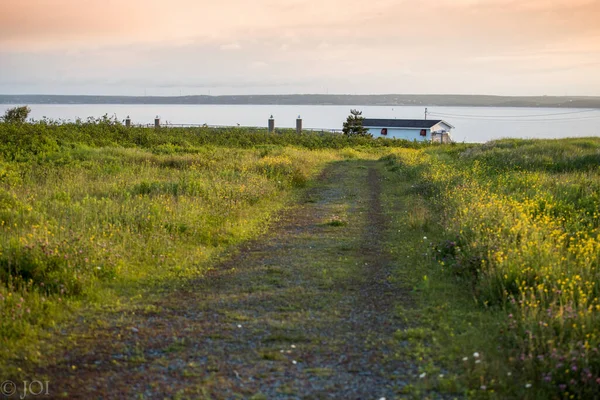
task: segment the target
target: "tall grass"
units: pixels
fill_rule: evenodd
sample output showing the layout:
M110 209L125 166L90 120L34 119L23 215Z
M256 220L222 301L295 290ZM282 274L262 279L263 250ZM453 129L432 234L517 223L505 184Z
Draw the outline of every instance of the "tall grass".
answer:
M455 146L425 150L398 150L388 160L399 172L418 179L412 190L424 197L441 218L440 228L444 230L447 240L433 248L442 268L458 277L471 290L481 306L506 310L507 318L500 336L502 345L509 354L506 361L531 385L549 395L583 397L594 397L600 388L600 138L539 141L505 140L472 147Z
M100 119L92 119L70 123L61 123L49 120L44 120L29 124L0 124L0 155L6 160L30 160L33 156L42 158L61 152L65 147L79 145L94 147L109 147L143 148L158 154L196 153L206 146L246 148L281 146L291 146L309 149L339 149L353 147L383 148L388 147L411 147L420 148L428 144L403 140L383 139L375 139L364 137L348 136L330 133L309 133L297 134L292 130L283 130L276 134L268 134L266 130L243 128L166 128L158 129L138 127L127 128L117 121L105 117Z
M231 247L262 232L277 211L330 161L361 154L349 146L367 149L413 144L401 142L349 138L335 135L276 133L241 130L127 128L107 118L69 124L58 124L46 121L29 124L0 124L0 357L0 373L14 357L35 357L36 351L24 352L14 350L33 342L40 329L65 316L68 308L80 302L109 300L96 297L106 287L140 288L190 278L205 273L213 259Z
M27 166L4 165L8 171L0 189L0 305L0 338L20 335L23 327L39 318L35 311L43 312L41 297L62 299L92 290L98 282L116 279L158 279L162 277L188 276L202 272L204 260L217 250L250 237L279 205L279 199L288 195L294 188L303 186L323 163L336 157L331 153L281 148L266 155L260 150L232 149L208 149L201 154L189 155L157 155L138 149L102 148L78 148L60 153L68 162L54 160Z

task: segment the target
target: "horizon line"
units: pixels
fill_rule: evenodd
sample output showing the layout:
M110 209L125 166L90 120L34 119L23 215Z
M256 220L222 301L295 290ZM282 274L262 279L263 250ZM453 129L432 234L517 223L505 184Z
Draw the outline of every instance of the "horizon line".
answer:
M410 93L360 94L330 93L306 93L300 94L296 93L278 94L238 94L216 95L205 94L183 95L130 95L118 94L114 95L108 94L52 94L30 93L20 93L16 94L4 93L0 93L0 96L6 97L23 96L43 96L66 97L115 97L138 98L174 98L207 97L213 98L224 97L249 97L253 96L260 97L265 97L269 96L273 97L294 96L345 96L349 97L370 96L440 96L471 97L475 96L484 97L491 97L530 98L535 97L558 98L600 98L600 95L510 95L488 94L459 94L453 93L445 94L441 93L429 94Z

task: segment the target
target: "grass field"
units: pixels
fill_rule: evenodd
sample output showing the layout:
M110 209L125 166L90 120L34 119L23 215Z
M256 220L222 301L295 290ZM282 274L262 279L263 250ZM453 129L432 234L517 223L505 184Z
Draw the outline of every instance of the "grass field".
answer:
M122 301L123 295L137 296L160 285L173 284L204 274L218 257L233 246L256 236L265 230L276 213L329 162L358 155L357 147L371 149L391 145L366 139L327 135L267 134L259 131L200 129L128 129L107 117L73 124L61 124L45 121L34 124L0 124L0 319L1 359L38 359L42 353L35 345L38 335L83 304L109 304Z
M301 187L328 162L341 157L334 151L310 150L270 144L192 147L188 143L185 151L176 151L183 144L170 142L152 130L144 130L134 140L119 135L123 132L133 134L110 122L82 126L0 125L3 159L0 165L0 247L0 304L2 360L25 352L30 359L42 354L32 345L41 328L62 319L69 308L89 301L106 304L117 301L122 291L139 294L150 287L203 274L209 267L208 262L233 245L253 237L264 230L272 216L290 199L295 189ZM221 135L212 133L213 139L222 140Z
M240 246L277 228L280 211L295 207L324 170L333 165L340 178L329 183L335 190L349 193L339 198L338 211L321 222L316 233L332 243L356 240L372 225L347 213L375 203L387 219L376 227L380 244L371 247L374 259L385 258L391 281L411 296L398 296L397 304L382 311L405 322L390 338L398 344L392 360L410 360L419 370L413 381L397 389L397 396L420 398L440 394L487 398L593 398L600 388L600 279L600 139L571 139L548 141L503 140L481 145L425 146L407 142L326 135L284 133L271 136L261 131L194 129L127 129L111 120L102 119L62 125L45 122L17 125L0 123L0 378L31 376L31 370L50 361L57 330L70 330L74 323L86 325L90 316L110 310L126 313L176 292L232 257ZM368 190L348 191L354 179L365 179L367 168L371 190L381 191L381 199L367 201ZM302 269L317 287L335 287L336 275L313 275ZM363 258L343 250L343 265L368 265ZM337 253L327 253L318 265L335 262ZM330 206L316 201L320 211Z
M527 395L537 397L594 398L600 388L599 332L600 328L600 274L600 139L570 139L548 141L504 140L476 146L438 148L427 150L399 150L387 158L388 167L404 184L411 183L406 189L417 201L407 223L427 235L428 253L437 260L437 273L442 273L440 280L451 279L469 291L474 306L496 318L479 324L479 328L467 336L469 341L482 343L478 333L484 337L488 353L495 354L487 363L479 363L474 385L519 397Z

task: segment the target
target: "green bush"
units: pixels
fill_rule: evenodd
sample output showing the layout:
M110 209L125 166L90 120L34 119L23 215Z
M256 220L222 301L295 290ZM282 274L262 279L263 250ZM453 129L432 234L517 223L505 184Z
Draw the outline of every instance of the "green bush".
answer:
M376 139L360 136L349 136L330 133L310 133L298 134L292 130L284 130L279 133L269 134L264 130L240 128L163 128L159 129L140 127L127 128L117 121L106 116L98 119L79 120L73 123L62 123L58 121L44 120L28 124L0 124L0 156L7 160L26 160L32 157L42 159L65 148L73 148L82 146L93 147L137 147L147 149L156 154L194 154L200 152L200 148L208 146L244 148L261 148L267 155L270 146L293 146L307 149L382 148L392 147L421 148L433 145L394 139Z
M25 123L27 118L32 110L27 106L23 106L19 107L15 107L7 110L1 120L6 123L11 124Z

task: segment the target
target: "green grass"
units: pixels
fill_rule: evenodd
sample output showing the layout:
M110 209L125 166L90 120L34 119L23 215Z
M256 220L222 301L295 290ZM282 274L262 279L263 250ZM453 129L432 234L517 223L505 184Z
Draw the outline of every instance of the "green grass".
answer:
M65 153L63 149L85 146L96 148L107 147L144 148L155 154L202 154L207 147L217 147L255 149L265 156L283 146L291 146L314 150L325 149L343 149L342 155L347 158L357 157L360 153L357 148L366 148L375 149L382 148L405 147L421 148L428 145L414 141L353 137L329 133L304 133L299 135L293 130L283 130L276 134L268 134L266 130L243 128L165 128L159 129L134 127L127 128L115 120L106 117L98 119L92 119L65 124L44 120L29 124L0 124L0 156L6 161L29 161L33 159L41 159L65 164L77 158L77 153Z
M61 124L46 120L29 124L0 124L0 320L0 376L15 376L11 360L39 362L47 350L42 348L40 339L65 322L77 309L94 307L128 310L128 303L143 303L147 297L181 286L185 281L205 274L217 260L224 258L240 243L256 237L275 223L278 211L292 202L329 162L338 160L373 156L390 147L424 145L400 141L354 138L330 134L296 134L290 130L272 135L260 130L195 128L177 129L126 128L118 122L105 118Z
M546 398L550 397L579 398L593 397L600 387L599 331L600 327L600 213L600 139L567 139L547 141L505 140L478 146L451 146L420 150L398 150L384 159L391 181L389 207L397 207L390 217L396 219L399 238L389 250L414 263L414 268L402 271L400 276L411 282L422 301L415 320L435 332L426 341L438 343L439 355L417 354L433 375L446 368L443 379L431 379L423 390L434 387L478 397ZM480 353L480 363L473 364L474 352ZM416 335L399 332L399 337ZM448 374L454 375L448 386Z
M18 376L13 361L38 363L44 357L43 338L83 308L105 308L126 313L134 308L152 314L162 311L143 304L148 297L171 292L188 280L204 275L220 259L226 258L240 244L259 235L277 223L277 212L294 202L329 162L341 161L349 178L357 161L386 155L381 163L384 208L389 221L388 231L381 239L397 267L390 279L410 288L410 296L398 301L397 314L407 325L394 335L398 360L410 359L418 364L421 379L403 388L405 395L420 399L436 393L482 398L592 398L600 387L600 139L505 140L479 145L426 146L407 142L285 132L274 135L243 129L129 129L105 119L61 125L46 121L19 125L0 124L0 371L0 377ZM318 222L334 235L360 234L349 211L340 203ZM314 261L314 272L324 286L343 286L346 270ZM276 344L306 340L300 331L282 326L266 339ZM254 289L278 285L287 277L279 268L269 267ZM336 246L336 256L342 262L354 246L344 240ZM167 351L183 352L187 343L175 337ZM278 355L265 350L259 357L277 362ZM313 193L304 200L308 205L322 200ZM245 315L229 313L231 321L244 321ZM135 348L130 352L141 363L144 359ZM294 312L294 303L284 307ZM86 321L101 326L103 321Z
M340 227L345 226L349 223L342 217L338 216L333 216L327 221L325 225L331 226L334 227Z
M101 122L92 124L50 125L44 123L17 125L0 124L1 149L0 166L0 357L3 377L12 372L12 359L36 361L43 357L39 339L78 308L92 306L122 308L123 302L140 301L149 293L159 291L205 273L216 260L239 243L257 236L277 221L272 218L328 163L341 157L336 150L312 150L284 145L247 145L243 140L263 137L261 144L269 141L263 133L240 133L240 137L221 132L155 131L151 129L128 131L118 124ZM219 147L202 144L203 137L223 141ZM186 140L195 140L195 148L182 143ZM176 151L165 151L168 146L179 146ZM285 135L274 138L285 144Z
M3 351L12 351L16 343L26 344L35 341L36 328L51 325L82 299L111 303L111 294L136 293L164 283L203 275L212 260L228 248L263 232L274 214L329 161L336 158L335 153L283 148L262 157L260 149L207 149L200 155L155 155L142 149L92 148L88 149L63 150L66 156L76 152L77 161L61 165L39 162L34 165L9 165L19 171L18 180L1 186L0 231L0 315L3 321L0 330Z
M388 183L384 188L382 199L390 224L386 238L386 249L397 266L391 279L410 289L412 301L398 306L396 312L406 325L404 329L397 331L393 338L397 341L396 359L406 361L410 360L418 365L418 375L423 377L404 387L403 393L406 397L416 399L437 398L438 393L451 397L492 397L500 391L499 398L517 397L515 393L516 384L507 379L504 361L497 362L501 357L494 341L501 318L499 314L478 306L470 292L441 269L432 257L431 244L443 240L444 232L439 227L438 215L423 196L415 194L414 187L415 181L398 172L392 163L382 166L383 173ZM474 352L480 353L481 363L475 364ZM480 389L483 384L491 387L485 393ZM489 373L490 364L494 366L493 373Z

